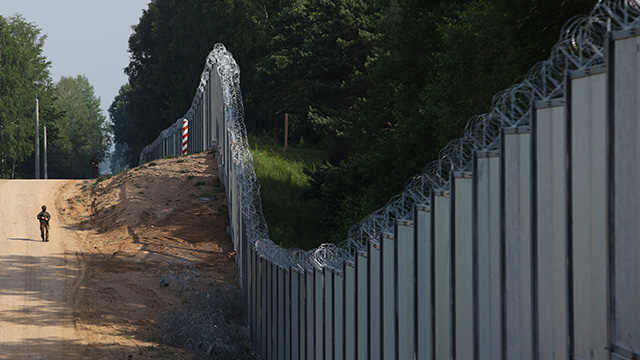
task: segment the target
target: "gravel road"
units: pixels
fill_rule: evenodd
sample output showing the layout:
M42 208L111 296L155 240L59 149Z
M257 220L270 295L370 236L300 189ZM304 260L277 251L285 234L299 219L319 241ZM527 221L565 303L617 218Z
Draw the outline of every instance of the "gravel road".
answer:
M77 291L83 276L83 265L78 252L78 242L74 231L63 224L59 219L56 201L64 184L74 185L75 181L61 180L0 180L0 359L81 359L81 345L76 333L73 316ZM39 223L36 216L44 203L52 217L49 242L40 241Z

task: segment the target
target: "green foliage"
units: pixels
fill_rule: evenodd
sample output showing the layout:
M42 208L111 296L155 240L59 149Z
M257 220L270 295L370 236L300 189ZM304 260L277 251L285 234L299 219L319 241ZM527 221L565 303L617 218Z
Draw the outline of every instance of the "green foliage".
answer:
M326 156L326 152L305 146L301 147L290 147L285 150L265 139L252 137L250 141L256 174L261 184L261 194L263 211L268 226L271 239L284 247L297 247L305 249L310 249L322 243L327 241L328 228L324 227L319 216L320 212L320 204L312 199L307 198L310 187L307 169L316 169Z
M41 134L43 126L55 120L57 115L50 109L53 96L53 88L50 77L49 68L50 64L43 55L43 48L46 37L36 25L28 22L20 14L7 18L0 16L0 177L33 176L34 162L33 158L34 146L35 102L36 97L40 99L41 112L40 116Z
M268 45L267 53L258 63L255 86L248 89L257 100L255 106L261 118L257 128L279 128L285 113L289 114L292 141L304 140L312 143L325 142L336 135L342 127L344 113L354 109L357 100L370 85L362 75L366 72L365 63L372 50L374 38L374 12L371 5L362 0L298 0L275 15L273 25L275 33ZM251 127L255 121L249 112L248 122Z
M152 141L160 132L186 113L189 108L203 68L203 61L215 43L221 42L233 51L234 57L243 65L243 71L251 69L251 59L266 37L265 32L255 30L268 8L268 1L258 3L248 0L158 0L150 2L129 40L130 64L125 70L129 78L129 87L123 87L119 98L112 105L114 111L111 115L116 127L116 141L127 143L131 149L128 159L131 165L135 164L140 150Z
M99 159L103 158L110 144L109 131L105 118L100 109L100 100L95 96L93 87L86 76L79 75L75 77L62 77L57 85L54 106L63 114L57 123L57 137L51 141L50 154L51 171L61 178L85 178L90 176L90 168L89 164L92 154L96 154Z

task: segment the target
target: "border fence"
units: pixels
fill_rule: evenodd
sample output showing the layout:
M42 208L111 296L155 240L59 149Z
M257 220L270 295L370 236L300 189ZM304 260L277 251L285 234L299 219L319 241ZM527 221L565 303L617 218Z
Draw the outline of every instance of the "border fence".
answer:
M246 136L238 66L225 48L218 43L208 57L193 104L184 118L189 121L188 153L214 148L219 151L220 172L228 193L232 239L237 252L239 282L245 294L248 326L254 351L263 359L410 359L461 360L594 359L630 360L640 358L640 56L640 0L599 1L590 15L575 18L565 26L549 59L535 66L521 83L495 95L491 112L471 118L462 138L451 141L436 160L407 182L405 191L351 229L348 239L339 244L325 244L309 252L280 248L270 240L261 207L260 190ZM181 154L181 118L141 152L140 163L164 156Z

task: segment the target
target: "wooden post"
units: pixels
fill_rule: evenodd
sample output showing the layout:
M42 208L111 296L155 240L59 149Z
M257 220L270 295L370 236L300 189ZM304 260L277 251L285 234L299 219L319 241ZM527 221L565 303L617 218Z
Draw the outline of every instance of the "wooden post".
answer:
M286 113L285 116L285 125L284 148L286 149L288 145L288 113Z

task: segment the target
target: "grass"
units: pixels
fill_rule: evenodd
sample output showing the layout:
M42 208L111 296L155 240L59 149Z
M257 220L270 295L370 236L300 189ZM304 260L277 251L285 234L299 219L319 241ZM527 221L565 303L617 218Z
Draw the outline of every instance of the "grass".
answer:
M302 193L310 188L308 176L304 173L305 169L314 169L324 161L327 155L325 151L307 146L294 146L283 149L281 145L271 142L264 138L250 136L249 140L255 165L256 174L260 182L263 211L269 230L269 235L273 241L284 247L295 247L303 249L311 249L328 240L323 235L324 231L318 217L320 206L316 201L302 198Z

